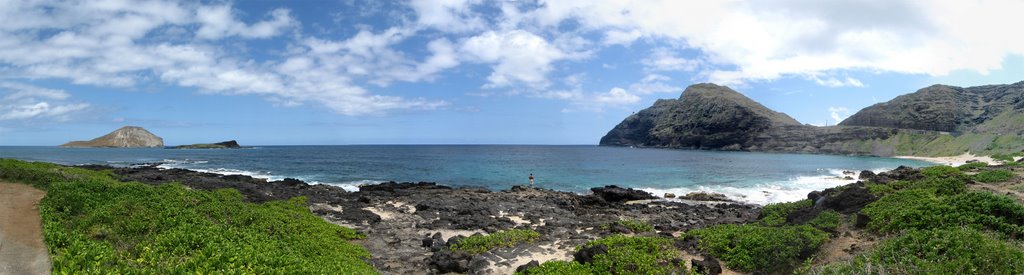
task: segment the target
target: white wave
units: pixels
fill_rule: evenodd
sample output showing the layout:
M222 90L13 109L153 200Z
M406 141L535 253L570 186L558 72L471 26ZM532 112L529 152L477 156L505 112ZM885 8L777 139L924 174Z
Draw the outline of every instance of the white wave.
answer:
M310 184L318 184L329 185L343 188L345 190L351 192L355 192L359 191L359 187L369 185L373 185L380 184L386 181L368 180L359 180L357 181L352 181L339 183L335 183L315 181L310 182Z
M637 188L649 192L659 197L663 197L667 192L680 196L693 192L707 192L720 193L731 199L742 202L763 205L772 203L789 202L805 199L808 193L856 182L859 178L859 171L836 169L819 169L828 174L812 176L797 176L785 181L769 182L747 187L717 186L703 186L668 188ZM891 167L881 169L872 169L876 173L891 170ZM845 173L844 171L854 172L853 174Z

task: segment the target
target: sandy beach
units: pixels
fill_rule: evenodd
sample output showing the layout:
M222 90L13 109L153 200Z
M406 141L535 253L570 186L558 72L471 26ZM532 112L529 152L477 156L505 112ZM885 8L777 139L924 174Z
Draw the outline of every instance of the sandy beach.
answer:
M894 156L894 158L909 159L919 160L931 162L944 165L957 166L965 164L971 160L975 160L989 163L990 164L1002 163L987 156L976 156L970 153L966 153L957 156L935 157L904 156Z

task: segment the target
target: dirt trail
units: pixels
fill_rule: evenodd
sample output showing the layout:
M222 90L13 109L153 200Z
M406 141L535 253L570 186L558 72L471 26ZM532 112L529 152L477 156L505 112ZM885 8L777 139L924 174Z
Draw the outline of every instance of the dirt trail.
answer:
M46 193L26 185L0 182L0 274L50 274L50 265L47 250L42 239L41 221L38 206L40 200Z

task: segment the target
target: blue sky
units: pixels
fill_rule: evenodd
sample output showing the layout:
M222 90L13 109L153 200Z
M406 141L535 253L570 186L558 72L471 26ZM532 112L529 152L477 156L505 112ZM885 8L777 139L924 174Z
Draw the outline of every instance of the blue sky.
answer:
M1015 27L1024 1L839 1L785 0L761 1L481 1L470 0L415 1L60 1L42 0L0 2L0 145L52 145L92 138L126 125L144 126L172 145L236 139L246 145L311 144L593 144L621 119L661 98L677 98L687 85L704 82L727 85L764 104L810 125L833 124L864 107L937 83L961 86L1013 83L1024 80L1024 38Z

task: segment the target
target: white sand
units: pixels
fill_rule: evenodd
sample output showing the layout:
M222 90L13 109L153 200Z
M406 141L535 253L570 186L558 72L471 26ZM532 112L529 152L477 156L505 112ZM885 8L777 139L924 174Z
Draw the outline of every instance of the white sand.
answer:
M936 157L929 157L907 156L894 156L895 158L908 159L920 160L940 164L952 166L957 166L965 164L970 160L975 160L992 164L998 164L1002 162L997 161L987 156L976 156L972 154L968 153L963 154L958 156Z
M556 260L562 260L566 261L572 259L573 248L562 249L558 248L558 241L552 244L542 245L538 246L544 251L531 254L532 255L517 258L507 266L503 265L495 265L494 274L511 274L515 273L515 269L520 266L528 263L533 260L536 260L540 263Z

